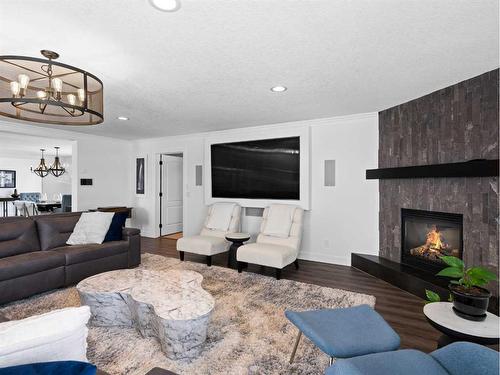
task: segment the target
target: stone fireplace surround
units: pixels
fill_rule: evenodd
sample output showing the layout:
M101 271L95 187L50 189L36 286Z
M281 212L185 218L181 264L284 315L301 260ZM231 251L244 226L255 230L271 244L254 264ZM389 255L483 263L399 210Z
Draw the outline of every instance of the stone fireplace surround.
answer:
M459 162L475 159L499 159L498 86L499 70L491 71L400 105L390 108L379 113L379 168L386 168ZM380 256L395 262L401 262L401 208L463 214L463 258L467 265L482 265L494 270L498 276L499 244L498 177L459 177L453 178L385 179L379 180L380 207L379 214ZM494 283L488 287L498 296L498 284Z

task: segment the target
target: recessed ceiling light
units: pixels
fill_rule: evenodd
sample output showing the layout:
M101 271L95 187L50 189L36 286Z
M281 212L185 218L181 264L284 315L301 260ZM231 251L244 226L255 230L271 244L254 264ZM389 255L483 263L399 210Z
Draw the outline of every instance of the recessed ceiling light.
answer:
M171 12L177 11L180 7L180 0L149 0L151 5L160 11Z
M129 119L129 118L124 116L120 116L116 118L119 120L124 121L128 121Z
M270 89L273 92L283 92L287 90L287 87L283 86L275 86Z

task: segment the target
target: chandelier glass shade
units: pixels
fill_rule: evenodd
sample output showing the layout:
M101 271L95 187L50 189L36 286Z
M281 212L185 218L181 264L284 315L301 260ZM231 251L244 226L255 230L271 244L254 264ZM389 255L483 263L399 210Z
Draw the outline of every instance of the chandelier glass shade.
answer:
M33 122L64 125L95 125L103 122L103 85L100 79L90 73L75 67L54 61L60 56L53 51L41 50L42 55L47 59L21 56L0 56L0 115L16 119Z
M42 178L47 176L49 173L49 169L45 163L44 154L45 149L40 149L42 155L39 164L33 171L37 176L42 177Z
M56 151L56 154L54 162L50 167L49 169L50 173L56 177L59 177L65 173L65 169L60 162L60 159L58 153L59 147L55 147Z

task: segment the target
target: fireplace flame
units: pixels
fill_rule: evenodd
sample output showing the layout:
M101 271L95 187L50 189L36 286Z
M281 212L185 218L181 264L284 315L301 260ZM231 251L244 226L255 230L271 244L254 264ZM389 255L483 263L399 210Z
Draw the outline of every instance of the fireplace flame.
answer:
M425 247L430 250L441 250L446 247L443 243L441 238L441 234L440 232L435 225L434 225L431 230L431 231L427 233Z
M410 250L410 254L416 256L424 257L429 260L438 261L440 257L444 255L448 255L459 256L459 250L451 247L445 240L442 235L439 228L434 224L426 235L426 239L425 243L417 247Z

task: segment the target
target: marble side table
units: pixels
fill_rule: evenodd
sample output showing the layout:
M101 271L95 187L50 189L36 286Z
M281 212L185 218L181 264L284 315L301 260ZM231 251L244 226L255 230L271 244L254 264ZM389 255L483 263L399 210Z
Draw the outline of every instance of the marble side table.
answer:
M485 321L472 321L461 318L454 313L452 307L454 303L448 302L434 302L425 305L423 311L429 323L443 334L438 341L438 349L456 341L467 341L485 345L490 345L497 344L499 340L499 326L500 318L497 316L488 312Z
M200 286L203 278L198 272L182 270L154 271L135 269L129 269L106 272L90 277L80 282L77 287L82 304L86 304L90 307L92 315L90 323L97 326L114 326L133 327L137 328L143 337L154 336L158 339L165 354L172 359L194 358L198 356L206 339L209 320L215 304L214 298Z

